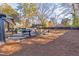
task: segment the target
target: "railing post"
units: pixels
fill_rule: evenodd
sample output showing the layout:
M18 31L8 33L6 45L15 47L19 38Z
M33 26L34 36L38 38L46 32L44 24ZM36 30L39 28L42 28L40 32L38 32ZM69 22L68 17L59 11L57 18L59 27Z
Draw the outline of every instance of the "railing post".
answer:
M0 14L0 41L2 42L6 42L5 37L5 31L4 26L4 22L6 15L2 14Z

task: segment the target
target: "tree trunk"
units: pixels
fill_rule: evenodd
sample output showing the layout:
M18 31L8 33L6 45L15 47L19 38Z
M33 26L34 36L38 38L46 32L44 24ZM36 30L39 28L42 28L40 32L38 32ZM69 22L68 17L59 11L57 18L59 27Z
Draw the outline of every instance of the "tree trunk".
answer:
M78 19L77 11L76 7L78 7L74 5L76 4L72 4L73 10L74 11L73 16L73 26L78 26Z

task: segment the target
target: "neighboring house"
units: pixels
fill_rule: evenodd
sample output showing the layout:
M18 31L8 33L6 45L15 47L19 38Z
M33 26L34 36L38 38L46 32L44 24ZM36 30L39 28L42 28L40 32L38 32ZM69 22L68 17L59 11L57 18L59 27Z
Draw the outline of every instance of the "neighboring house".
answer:
M53 21L48 21L47 24L48 22L48 27L54 27L55 25Z

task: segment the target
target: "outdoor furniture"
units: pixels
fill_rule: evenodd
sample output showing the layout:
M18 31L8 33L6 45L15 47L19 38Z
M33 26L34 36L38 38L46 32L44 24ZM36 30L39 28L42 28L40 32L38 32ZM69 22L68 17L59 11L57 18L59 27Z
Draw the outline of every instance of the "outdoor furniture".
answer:
M18 32L17 34L13 34L7 38L12 39L19 39L20 40L26 38L26 37L30 37L31 35L31 30L23 30L22 28L22 32ZM27 35L28 35L29 36L27 36Z
M31 36L31 30L29 29L25 29L27 30L22 30L22 33L25 35L29 35L30 38Z
M34 32L32 28L26 28L28 29L24 28L20 28L20 32L17 32L17 34L12 34L12 35L8 37L8 39L12 39L16 41L19 40L20 40L20 41L25 39L29 37L36 36L35 30Z

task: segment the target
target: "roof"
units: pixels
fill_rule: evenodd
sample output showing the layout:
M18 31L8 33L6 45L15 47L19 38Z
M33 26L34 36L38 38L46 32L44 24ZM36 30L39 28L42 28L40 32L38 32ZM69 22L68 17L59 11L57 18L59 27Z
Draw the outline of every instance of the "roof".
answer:
M2 17L6 17L6 15L1 13L0 14L0 19Z

